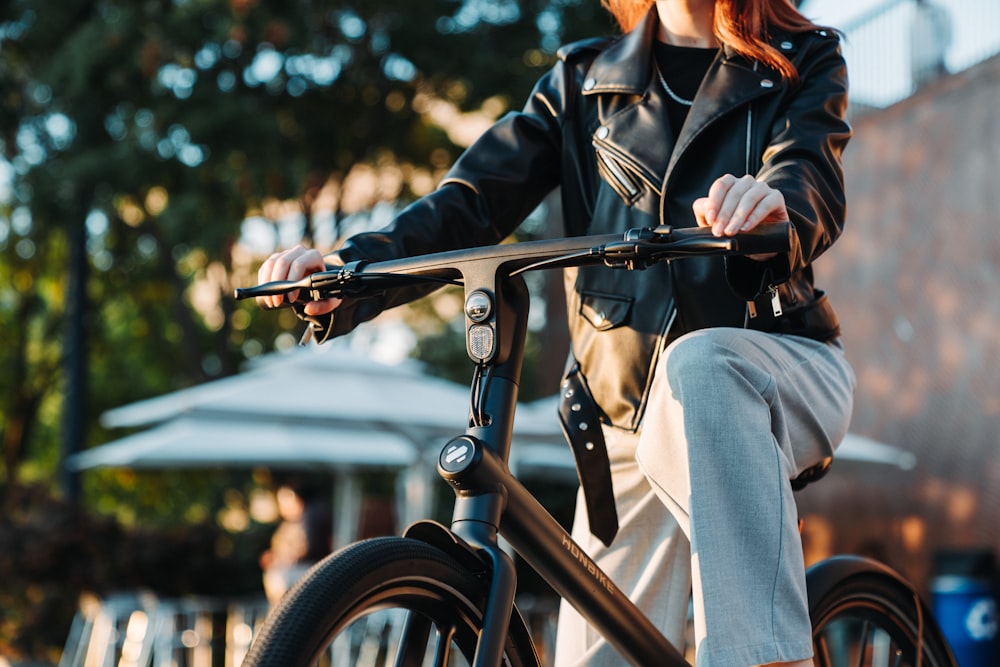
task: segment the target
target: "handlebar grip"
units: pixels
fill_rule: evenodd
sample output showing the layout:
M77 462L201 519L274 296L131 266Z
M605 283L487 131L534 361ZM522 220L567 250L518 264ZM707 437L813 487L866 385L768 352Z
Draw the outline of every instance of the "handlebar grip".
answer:
M759 254L788 252L791 248L794 229L790 222L774 222L760 224L751 231L739 233L736 237L738 254Z

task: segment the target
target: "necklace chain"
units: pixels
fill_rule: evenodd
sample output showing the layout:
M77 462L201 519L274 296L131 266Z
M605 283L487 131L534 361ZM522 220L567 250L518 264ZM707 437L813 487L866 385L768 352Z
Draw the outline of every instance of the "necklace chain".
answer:
M681 105L689 107L693 105L693 99L690 100L683 98L673 91L667 83L658 65L656 68L659 80L663 88L670 98Z

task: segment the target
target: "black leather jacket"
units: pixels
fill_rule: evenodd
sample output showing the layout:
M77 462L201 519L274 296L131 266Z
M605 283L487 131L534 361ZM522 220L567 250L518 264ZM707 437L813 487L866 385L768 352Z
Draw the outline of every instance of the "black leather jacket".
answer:
M373 260L500 242L554 189L560 186L566 235L595 234L663 224L693 226L692 201L707 194L711 182L723 174L752 174L783 193L795 231L791 252L764 263L744 258L687 258L641 271L611 271L595 266L566 272L572 352L607 423L633 430L639 425L657 356L668 341L688 331L715 326L749 327L828 340L840 334L837 318L823 293L814 288L810 264L840 236L846 211L840 155L851 134L844 117L847 100L847 77L836 34L823 31L775 36L774 43L798 67L799 82L784 81L777 73L723 48L711 65L678 138L672 135L664 106L669 101L657 83L651 52L657 20L654 9L632 32L618 38L583 41L563 48L554 67L539 80L522 111L505 115L459 158L438 189L404 210L387 229L349 238L331 261L338 264L359 259ZM379 303L344 303L327 335L338 335L414 294ZM770 291L778 289L783 314L773 316ZM748 300L756 300L755 318L748 318Z

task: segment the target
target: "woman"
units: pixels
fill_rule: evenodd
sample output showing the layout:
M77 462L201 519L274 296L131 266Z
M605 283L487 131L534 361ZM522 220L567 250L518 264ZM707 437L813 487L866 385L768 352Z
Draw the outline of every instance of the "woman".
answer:
M814 26L783 0L606 0L625 33L617 39L596 39L565 46L553 68L540 79L522 111L504 116L459 158L437 191L409 206L386 230L349 239L331 263L383 258L499 242L555 187L561 187L566 234L597 234L660 224L709 227L721 237L771 221L791 221L796 233L790 253L748 258L692 258L638 272L581 269L567 274L572 354L568 379L588 390L603 426L613 479L619 529L593 539L581 508L573 533L673 642L682 643L689 594L693 594L698 666L810 665L812 652L802 556L790 479L833 453L849 422L855 378L840 349L837 317L822 291L814 288L811 264L840 235L846 208L840 157L851 132L844 119L848 81L836 34ZM559 618L558 665L621 665L621 659L565 604ZM347 332L392 303L327 301L303 307L323 338ZM260 281L301 277L325 266L318 251L296 248L269 258L259 272Z

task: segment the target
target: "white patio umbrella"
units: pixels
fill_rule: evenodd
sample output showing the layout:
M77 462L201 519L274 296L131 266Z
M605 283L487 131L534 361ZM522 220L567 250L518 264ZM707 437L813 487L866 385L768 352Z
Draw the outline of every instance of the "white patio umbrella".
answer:
M208 467L328 468L335 477L337 544L354 541L361 496L355 473L364 468L399 470L398 515L403 525L429 515L438 485L435 472L436 456L449 437L464 433L469 409L469 388L425 374L415 361L391 366L351 352L344 342L299 349L258 359L241 374L112 409L101 416L106 428L148 428L70 457L65 464L74 471L100 467L124 467L150 469ZM550 456L541 456L541 449L562 440L555 411L547 419L525 407L526 416L516 419L525 450L536 450L534 457L526 456L522 472L544 474L554 469ZM573 464L567 450L558 465Z
M468 389L461 385L427 375L415 361L392 365L379 363L351 350L345 345L330 344L325 346L296 348L291 352L268 355L253 362L241 374L112 409L102 415L102 424L108 428L143 426L167 420L184 413L217 412L274 416L291 420L320 418L336 422L360 423L392 430L408 428L452 431L463 428L469 405Z
M839 446L835 454L835 461L852 461L864 464L868 463L889 465L904 470L911 470L917 466L917 460L916 455L907 450L854 433L849 432Z
M446 436L463 432L469 401L466 387L424 374L415 362L392 366L375 362L351 351L343 345L303 348L262 358L238 375L122 406L102 414L102 422L107 428L143 427L147 429L70 457L65 464L76 471L96 467L168 468L262 466L284 468L329 469L335 478L336 543L342 544L355 540L361 495L356 476L358 469L394 469L400 471L400 520L407 524L418 516L427 516L433 500L432 467L426 462L433 443L443 444Z
M314 423L306 424L246 417L226 419L215 416L185 414L158 426L77 454L68 462L71 467L78 470L99 467L123 467L149 469L228 466L266 466L280 468L296 468L320 466L358 468L408 466L420 457L414 444L402 436L391 432L333 427Z

